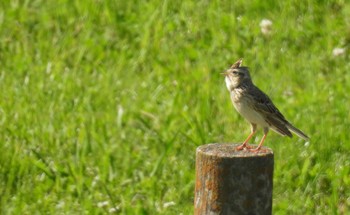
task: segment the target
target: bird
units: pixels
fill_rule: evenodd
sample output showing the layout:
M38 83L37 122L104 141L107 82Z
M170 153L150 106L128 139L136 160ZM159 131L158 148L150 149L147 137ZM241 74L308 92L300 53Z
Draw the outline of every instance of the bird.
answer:
M308 141L309 137L303 132L291 124L281 113L278 108L274 105L272 101L264 92L254 85L248 69L250 68L242 66L243 59L241 58L228 69L220 74L225 75L225 80L226 86L230 94L231 100L235 109L251 124L251 132L244 142L240 145L236 147L236 150L240 150L247 149L253 152L258 152L261 148L270 129L283 136L293 137L292 132L304 140ZM258 127L262 127L264 134L258 146L254 149L248 145L248 142L256 132Z

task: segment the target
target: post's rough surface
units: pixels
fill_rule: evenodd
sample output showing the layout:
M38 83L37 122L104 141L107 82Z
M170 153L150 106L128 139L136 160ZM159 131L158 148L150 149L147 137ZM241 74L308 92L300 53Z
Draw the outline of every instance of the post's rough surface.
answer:
M272 214L272 198L273 176L274 157L271 149L264 147L257 153L251 152L247 150L237 151L235 149L239 144L207 144L197 148L196 157L196 177L194 211L196 215L214 215L218 214L222 215L245 214Z

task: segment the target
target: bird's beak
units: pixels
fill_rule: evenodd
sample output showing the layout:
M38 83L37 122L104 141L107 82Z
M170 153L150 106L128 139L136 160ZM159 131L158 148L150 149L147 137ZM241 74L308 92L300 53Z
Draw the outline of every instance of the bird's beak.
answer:
M228 71L225 71L220 73L222 75L226 76L230 73Z

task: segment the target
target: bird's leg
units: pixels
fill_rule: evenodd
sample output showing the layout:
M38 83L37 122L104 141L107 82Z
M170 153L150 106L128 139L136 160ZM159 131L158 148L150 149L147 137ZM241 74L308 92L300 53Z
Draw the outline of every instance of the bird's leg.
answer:
M236 146L236 150L241 150L245 148L246 148L250 149L251 147L247 145L248 142L256 132L257 125L252 123L251 124L251 133L243 143L243 144L237 147Z
M261 148L265 140L268 133L269 129L270 128L266 127L264 129L264 135L257 148L249 150L252 152L258 152Z

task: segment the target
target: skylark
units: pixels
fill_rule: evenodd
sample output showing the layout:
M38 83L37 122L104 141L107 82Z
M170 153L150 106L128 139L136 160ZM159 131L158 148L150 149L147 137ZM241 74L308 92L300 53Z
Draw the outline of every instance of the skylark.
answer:
M289 122L285 118L276 107L268 96L253 84L249 71L247 67L241 67L242 59L240 59L222 74L225 75L225 80L228 91L229 90L232 102L235 108L244 118L250 122L251 126L251 133L243 143L235 149L240 150L246 148L254 152L259 151L263 144L269 130L270 129L283 136L287 136L292 137L292 132L305 140L310 138L300 130L295 127ZM257 148L253 149L248 145L248 142L256 132L258 126L262 127L264 131L264 135Z

